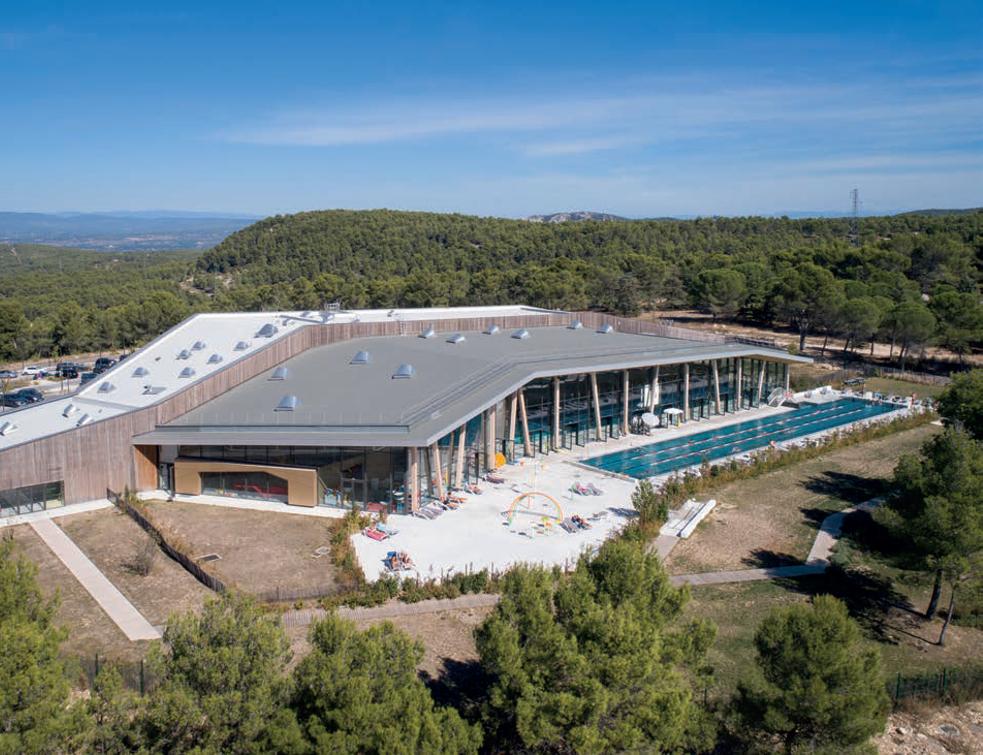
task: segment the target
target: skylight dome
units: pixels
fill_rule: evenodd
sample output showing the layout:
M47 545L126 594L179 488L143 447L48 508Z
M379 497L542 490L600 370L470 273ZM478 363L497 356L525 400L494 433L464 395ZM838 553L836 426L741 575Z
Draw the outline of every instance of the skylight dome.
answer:
M299 402L298 398L295 395L289 394L283 396L273 411L293 411L298 406Z
M115 385L109 381L105 381L100 384L98 388L98 392L104 394L110 393L116 389Z
M278 332L278 328L274 324L270 323L265 323L257 332L257 337L262 337L269 338L273 336Z
M74 414L78 412L78 407L73 404L68 404L62 412L62 416L67 418Z
M511 338L519 340L524 340L530 338L530 333L526 328L522 328L515 331L511 334Z
M223 361L223 357L218 353L214 353L210 355L207 361L210 364L217 364Z
M18 430L18 426L12 422L7 421L0 424L0 436L6 436L11 434Z
M436 335L435 331L432 327L428 327L422 331L419 335L420 338L427 339L432 338Z
M349 364L360 365L369 364L371 360L370 353L367 351L364 350L357 352Z
M269 379L276 381L281 381L286 379L289 375L289 371L287 367L283 366L278 366L280 367L275 368Z
M164 392L167 389L163 386L159 386L148 385L144 386L143 395L158 395Z
M76 423L76 426L79 427L88 423L91 419L90 414L83 414Z
M149 370L145 367L139 365L133 372L131 376L136 378L143 377L147 376L149 374Z
M245 341L240 341L235 344L234 350L239 351L243 351L249 349L249 343Z
M597 331L597 333L602 334L608 334L614 331L614 327L608 323L604 323Z
M583 323L579 320L573 320L567 327L572 330L577 330L583 328Z
M195 376L195 370L190 367L184 367L179 374L179 378L189 378Z
M458 344L464 342L466 338L463 334L455 333L446 339L447 343Z
M494 335L500 332L500 327L496 324L490 324L483 332L484 334L489 335Z
M182 360L188 360L191 356L191 352L186 349L180 352L177 356L177 359Z
M203 350L206 346L205 342L198 340L192 345L191 349L194 351L199 351Z
M415 374L415 370L412 364L402 363L392 375L392 379L407 379L412 378Z

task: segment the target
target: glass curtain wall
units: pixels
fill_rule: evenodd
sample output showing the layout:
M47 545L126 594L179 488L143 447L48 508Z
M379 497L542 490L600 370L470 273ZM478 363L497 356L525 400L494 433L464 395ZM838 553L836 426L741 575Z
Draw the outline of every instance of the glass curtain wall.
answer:
M0 492L0 518L41 511L62 507L64 503L63 481L47 483L5 490Z

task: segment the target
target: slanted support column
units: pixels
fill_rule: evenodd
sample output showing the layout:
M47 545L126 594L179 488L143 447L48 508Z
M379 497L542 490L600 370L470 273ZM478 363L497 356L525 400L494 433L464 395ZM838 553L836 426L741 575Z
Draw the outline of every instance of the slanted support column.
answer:
M497 407L493 406L484 411L484 430L485 436L484 440L485 464L487 470L495 469L496 463L495 433L497 420Z
M715 398L715 410L717 415L721 414L721 400L718 361L719 360L712 360L712 368L714 384Z
M622 433L627 435L629 431L630 409L630 383L629 370L624 370L622 384L623 407L622 426Z
M736 377L736 409L739 410L743 409L743 376L742 374L743 358L739 357L737 358Z
M430 457L430 470L433 477L433 483L436 487L436 497L442 501L445 497L444 481L442 471L439 445L435 443L429 447Z
M520 389L517 393L521 422L523 442L524 453L527 457L532 456L533 450L529 431L527 411L524 396L524 391Z
M684 414L683 421L686 422L690 420L690 373L689 364L685 363L683 367L684 387L683 385L684 399Z
M560 424L561 402L560 400L561 394L559 377L554 377L552 382L553 390L552 434L551 441L551 448L555 451L560 449Z
M590 382L593 408L595 427L595 439L601 441L601 417L600 410L599 391L596 373L590 373Z
M790 364L785 364L784 367L784 389L787 395L790 391Z
M760 407L762 399L764 380L766 368L766 363L762 360L758 360L758 377L756 393L756 404Z
M509 416L507 442L507 446L509 453L513 460L515 455L514 449L515 439L518 399L517 401L518 392L510 397L509 404Z
M420 500L419 487L419 453L417 448L412 447L407 449L407 477L406 486L409 506L411 511L418 511Z
M453 486L460 489L463 485L463 481L465 457L466 427L466 423L458 430Z
M654 412L661 400L660 377L660 366L655 366L650 391L649 405L648 408L649 412Z

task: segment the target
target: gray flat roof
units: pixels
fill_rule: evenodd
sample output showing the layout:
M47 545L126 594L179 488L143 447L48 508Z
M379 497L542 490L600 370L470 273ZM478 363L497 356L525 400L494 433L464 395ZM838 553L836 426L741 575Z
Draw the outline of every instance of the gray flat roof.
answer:
M230 445L415 446L426 446L531 380L544 377L732 357L760 357L778 361L811 361L788 353L747 344L716 344L682 339L558 327L528 328L528 337L517 340L507 328L491 335L469 330L458 343L449 343L450 333L438 333L429 339L413 335L354 339L309 350L283 363L286 375L276 380L271 369L150 433L133 439L141 444ZM393 378L401 365L412 365L413 377ZM369 352L368 364L351 364L360 351ZM290 410L278 407L287 396L296 397Z

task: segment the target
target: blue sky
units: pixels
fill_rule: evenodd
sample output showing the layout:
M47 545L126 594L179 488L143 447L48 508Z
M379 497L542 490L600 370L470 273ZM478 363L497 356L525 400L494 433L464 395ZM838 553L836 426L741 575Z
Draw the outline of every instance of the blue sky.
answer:
M983 2L663 2L555 3L468 2L166 3L15 3L3 0L0 31L0 210L84 211L157 208L266 214L332 207L385 207L511 216L589 208L637 217L847 210L850 189L859 186L865 212L983 205Z

